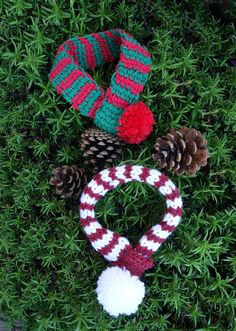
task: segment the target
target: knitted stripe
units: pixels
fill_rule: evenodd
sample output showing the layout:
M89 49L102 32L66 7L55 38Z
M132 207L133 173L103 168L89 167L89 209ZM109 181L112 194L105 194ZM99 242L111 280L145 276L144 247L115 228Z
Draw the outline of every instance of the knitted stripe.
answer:
M149 52L142 47L132 38L132 41L130 37L129 39L130 40L125 40L124 45L124 46L128 48L126 49L132 50L136 52L145 57L150 58L150 56ZM127 39L127 35L123 37L125 38L123 39Z
M93 118L93 115L91 114L86 113L90 110L90 112L96 102L100 102L98 101L102 98L103 100L103 95L101 91L96 89L92 90L80 105L79 107L80 111L83 115L88 116ZM101 99L100 103L102 101Z
M126 32L124 36L123 37L125 41L131 41L133 44L140 45L138 41L133 38L131 34L130 36L130 34ZM122 32L125 32L123 29Z
M120 45L111 33L108 33L111 31L105 31L104 34L106 37L106 42L108 46L109 51L112 55L114 60L115 59L118 57L118 56L120 52Z
M138 100L138 95L131 93L131 91L127 89L126 88L121 86L120 84L116 84L111 86L111 92L115 94L120 98L123 99L124 103L125 104L129 104ZM114 77L114 78L116 82L116 77Z
M141 83L141 82L144 83L148 78L148 74L141 73L137 70L130 69L125 67L125 64L121 62L119 68L119 74L123 77L128 78L136 83L142 84ZM135 61L134 59L133 61L137 63L136 59Z
M107 37L107 41L109 45L110 50L113 52L114 58L116 58L120 51L120 46L122 42L120 37L121 31L119 29L116 29L112 30L104 31L104 33Z
M80 38L80 41L83 45L86 53L87 61L89 68L89 69L93 69L97 66L98 62L95 55L96 55L93 50L93 43L88 39L90 38Z
M91 117L93 120L96 114L97 108L98 110L101 106L104 99L104 92L102 91L98 91L101 93L99 97L97 99L92 105L92 106L89 111L88 113L89 117Z
M51 72L49 77L53 85L54 80L64 69L68 64L72 64L72 62L70 58L67 58L64 57L56 59L56 61L52 71Z
M80 77L84 77L84 73L81 71L77 70L73 70L66 78L65 80L64 80L60 83L57 86L58 93L62 94L62 90L65 90L71 87L72 87L73 83Z
M134 273L138 275L148 267L153 266L150 258L165 241L168 237L175 229L179 223L182 215L182 201L179 193L175 185L164 175L157 170L148 168L141 166L126 165L103 170L93 178L84 190L81 197L80 208L80 219L88 238L91 242L93 247L109 261L117 261L114 265L122 266L122 263L126 263L125 266ZM133 181L139 181L154 186L163 196L166 202L167 210L159 224L155 225L143 235L135 249L134 250L126 238L122 237L115 233L102 227L95 217L95 207L97 202L109 191L120 185ZM138 264L139 258L146 262L142 264L142 267L133 268L129 269L127 264L129 260L128 255L136 258Z
M87 38L83 38L86 39L88 39L91 45L90 51L93 52L96 60L96 66L100 66L106 63L105 59L104 58L103 53L102 53L100 45L96 38L92 35L88 35ZM96 50L100 49L99 50L99 51Z
M100 128L115 135L119 126L119 121L125 110L128 105L137 102L140 94L148 78L148 74L150 70L151 60L149 52L136 41L133 37L122 30L118 29L111 30L84 36L85 37L74 37L68 40L59 47L49 78L58 92L64 96L66 100L70 102L74 108L80 110L82 114L93 118L96 125ZM113 60L120 57L116 70L111 79L110 87L105 93L98 84L93 79L90 75L86 74L84 70L91 69ZM88 86L89 90L85 92Z
M115 93L112 93L110 86L107 91L107 102L115 107L121 109L119 108L124 108L128 106L129 103L128 102L124 100ZM115 113L115 110L114 111Z
M95 90L95 84L94 84L90 82L86 84L81 88L73 99L73 103L72 104L73 108L78 109L78 108L83 101L84 103L85 98L87 98L88 94L93 90Z
M103 32L99 33L101 34L92 34L92 35L98 42L101 49L101 52L106 63L107 62L112 62L114 59L113 55L109 48L109 45L107 41L107 37L105 33Z
M145 65L141 63L134 59L130 59L125 56L125 54L121 54L120 57L120 64L124 66L123 67L128 69L132 69L136 72L138 72L143 73L148 75L150 71L150 65Z
M120 252L120 250L124 248L124 245L122 248L122 243L124 243L123 238L122 241L120 237L118 234L114 233L113 237L109 244L102 249L101 249L99 253L103 255L106 259L111 260L115 259L116 257ZM119 252L116 251L119 249ZM129 245L128 242L127 245Z
M62 70L59 66L60 70L59 73L57 70L58 68L55 69L56 75L56 76L52 81L53 86L57 87L57 85L58 85L69 75L71 71L76 70L76 68L75 64L68 61L68 63L64 62L63 61L63 66Z
M85 70L89 69L89 66L87 60L87 54L84 46L81 42L82 37L74 37L70 39L66 42L66 43L70 40L72 41L75 46L77 50L77 52L76 57L79 64L79 68L83 68ZM71 52L70 55L72 56Z
M76 45L73 41L74 40L68 40L68 44L66 45L65 49L69 51L68 53L71 54L72 59L74 59L74 60L77 65L79 65L79 61L77 53L78 55L79 51L78 53L78 47Z
M79 80L75 80L71 87L68 88L64 90L62 90L63 96L64 94L65 99L73 103L74 105L74 98L85 85L91 82L87 76L87 75ZM75 106L74 108L76 108Z
M143 86L138 83L137 83L129 78L122 76L117 72L115 77L116 81L116 83L120 85L122 87L124 87L131 90L129 91L133 94L139 95L143 88Z
M141 63L141 64L146 65L150 65L151 63L151 61L149 57L144 56L144 55L139 53L134 49L129 49L129 48L125 46L121 46L122 50L125 54L128 59L134 59Z

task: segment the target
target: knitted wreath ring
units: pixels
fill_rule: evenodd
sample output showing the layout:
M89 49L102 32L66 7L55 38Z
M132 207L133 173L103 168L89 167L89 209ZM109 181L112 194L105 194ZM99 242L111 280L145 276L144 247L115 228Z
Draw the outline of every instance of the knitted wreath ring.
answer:
M79 110L81 114L92 118L97 126L107 132L118 136L128 143L137 144L146 139L152 130L154 119L153 115L149 108L142 102L138 102L139 95L143 89L148 77L150 70L151 60L149 52L142 46L130 35L123 30L117 29L87 35L83 37L74 37L68 40L59 47L57 52L49 78L52 84L56 89L75 109ZM106 92L100 87L86 71L113 61L118 58L120 59L112 76L110 85Z
M82 193L80 205L80 220L85 232L93 247L108 260L112 262L112 267L107 268L99 277L96 290L98 300L109 314L116 317L120 314L124 314L128 315L135 313L145 294L144 284L139 278L145 270L152 268L154 265L152 256L165 241L169 235L173 232L179 223L182 215L182 200L178 190L174 184L163 174L157 170L135 165L124 165L106 169L95 175ZM95 216L95 205L107 192L112 190L118 186L132 181L136 181L146 183L155 187L163 196L165 200L167 209L160 223L154 226L144 234L135 248L132 247L128 239L103 227L97 220Z

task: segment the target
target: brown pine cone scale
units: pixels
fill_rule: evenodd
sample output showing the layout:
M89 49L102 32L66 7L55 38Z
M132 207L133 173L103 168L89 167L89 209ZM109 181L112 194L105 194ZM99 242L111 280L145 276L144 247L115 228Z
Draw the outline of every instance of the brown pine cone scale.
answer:
M171 129L170 133L162 137L157 138L154 148L153 159L159 164L161 168L165 168L168 170L172 171L178 175L187 174L194 174L202 167L206 165L209 154L207 147L207 141L203 139L200 132L192 128L184 127L178 130L176 129Z
M67 165L63 165L63 166L55 168L52 172L52 176L50 180L50 184L54 186L55 186L56 192L57 194L62 196L66 198L70 198L77 199L79 198L82 190L86 184L87 182L87 178L83 169L81 169L76 165L69 166Z
M123 142L119 138L101 130L96 128L90 128L84 132L81 136L81 144L80 146L87 164L93 164L95 172L96 171L103 169L107 163L111 165L116 158L121 154L122 150Z

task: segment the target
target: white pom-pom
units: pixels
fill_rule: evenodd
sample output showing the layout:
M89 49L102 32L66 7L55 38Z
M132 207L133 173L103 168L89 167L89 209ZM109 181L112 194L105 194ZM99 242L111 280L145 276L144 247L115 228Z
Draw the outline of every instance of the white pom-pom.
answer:
M120 314L124 314L129 315L136 312L145 295L145 287L143 282L136 276L132 276L128 270L117 267L110 267L103 271L98 280L97 285L96 291L99 302L108 313L112 316L116 317Z

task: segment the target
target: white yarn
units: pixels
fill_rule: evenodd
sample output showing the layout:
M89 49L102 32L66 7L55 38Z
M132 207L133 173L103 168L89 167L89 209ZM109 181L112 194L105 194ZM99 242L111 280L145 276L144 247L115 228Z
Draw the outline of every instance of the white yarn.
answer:
M164 176L157 169L151 169L141 166L124 166L126 165L108 169L104 169L97 178L93 179L87 186L81 198L80 213L82 225L94 248L104 256L108 261L119 261L122 252L125 252L132 247L127 239L109 230L102 227L95 217L95 206L98 200L110 190L120 185L134 180L147 183L156 187L165 199L168 210L165 214L160 224L155 225L147 232L142 237L139 242L140 254L145 253L146 249L152 254L158 249L165 240L173 231L180 221L182 212L182 200L174 183ZM133 276L127 269L118 266L108 268L101 274L98 280L96 291L99 302L107 313L114 317L124 314L130 315L136 312L145 295L145 287L143 282L137 276Z
M104 248L106 246L112 241L114 233L111 230L107 229L107 233L103 235L101 239L97 239L97 240L92 242L92 246L97 250Z
M84 227L84 232L85 230L86 235L90 235L96 232L97 230L102 228L102 227L98 222L94 221L95 222L92 222L87 226Z
M157 251L158 249L161 245L161 243L157 242L152 241L154 240L149 240L146 235L143 235L140 240L139 242L142 247L146 247L148 250Z
M125 246L129 246L130 243L129 242L127 238L123 237L119 237L118 240L118 242L112 250L106 255L103 256L109 261L117 261L118 258L121 252L125 247Z
M141 181L140 176L141 175L143 171L143 167L141 166L139 166L135 165L134 167L133 165L131 172L131 176L134 180L139 181Z
M80 217L82 218L86 218L88 216L92 218L95 218L95 212L94 210L84 209L80 209Z
M99 303L103 306L104 310L112 316L116 317L121 314L129 315L136 312L145 295L145 287L143 282L136 276L132 276L128 270L117 267L110 267L103 271L98 280L97 285L96 291Z
M182 208L182 203L183 205L181 197L177 197L179 198L175 198L174 200L167 199L166 202L167 208L171 207L175 209L179 208L177 207Z
M181 217L179 216L173 216L171 213L167 213L167 215L166 213L163 219L163 221L167 223L168 225L177 227L178 223L179 224Z

